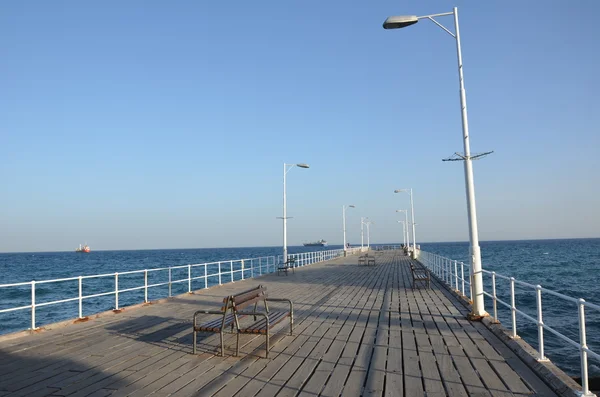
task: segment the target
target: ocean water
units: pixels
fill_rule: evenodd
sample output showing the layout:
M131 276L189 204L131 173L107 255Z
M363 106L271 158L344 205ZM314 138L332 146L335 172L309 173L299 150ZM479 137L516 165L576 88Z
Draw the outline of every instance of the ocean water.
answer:
M600 305L600 239L574 239L570 240L548 240L481 242L483 268L577 298L582 298ZM78 254L74 252L32 253L0 253L0 284L24 282L157 268L165 267L281 255L281 247L252 247L246 248L191 249L120 251L93 251L89 254ZM577 309L576 305L543 293L544 323L575 340L579 341ZM546 331L544 336L546 355L570 375L579 376L579 351ZM36 322L37 326L78 317L78 302L74 301L57 305L41 306L36 309ZM36 304L78 296L78 282L74 281L36 285ZM422 243L420 249L468 263L468 242L452 243ZM31 311L26 309L0 314L0 335L30 328ZM28 305L31 301L31 287L26 286L13 288L0 288L0 309ZM587 342L592 351L600 352L600 313L589 309L586 312ZM115 308L114 294L83 300L83 316ZM516 286L516 307L536 318L535 292ZM100 279L85 279L83 286L84 295L114 291L114 277ZM537 349L537 328L535 324L517 315L518 334ZM143 302L143 289L119 294L119 307ZM143 273L119 276L119 289L144 285ZM500 299L510 303L509 281L497 280L497 294ZM341 246L322 247L289 247L289 253L308 252L342 248ZM168 286L149 288L149 300L168 296ZM148 284L168 281L168 272L150 272ZM510 310L498 305L499 319L505 327L510 328ZM589 357L590 376L600 376L600 363ZM172 295L187 292L186 282L173 284ZM172 280L187 278L187 268L172 273ZM193 280L193 289L203 288L204 279ZM484 276L485 289L491 291L490 278ZM203 275L203 267L194 269L193 277ZM486 311L492 312L491 300L486 298ZM230 270L230 262L222 262L222 270ZM209 278L209 286L218 282L217 278ZM234 264L234 270L239 270L239 265ZM236 272L235 280L242 276Z

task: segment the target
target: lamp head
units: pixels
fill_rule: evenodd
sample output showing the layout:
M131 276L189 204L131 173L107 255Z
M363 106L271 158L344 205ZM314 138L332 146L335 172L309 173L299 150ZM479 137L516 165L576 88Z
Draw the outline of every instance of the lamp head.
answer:
M403 28L414 24L418 22L419 20L417 16L390 16L384 21L383 26L384 29L394 29Z
M307 164L301 163L296 164L297 167L304 168L309 168L309 165Z
M355 208L355 206L354 205L350 205L347 207L351 208Z
M408 190L406 189L397 189L393 192L396 193L400 193L405 192Z

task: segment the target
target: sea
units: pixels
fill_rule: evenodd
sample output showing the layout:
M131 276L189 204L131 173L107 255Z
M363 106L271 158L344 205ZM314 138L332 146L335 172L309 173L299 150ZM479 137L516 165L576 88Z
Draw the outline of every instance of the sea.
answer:
M6 284L93 275L222 261L221 270L241 270L240 262L231 263L230 260L281 256L281 247L250 247L246 248L220 248L108 251L92 251L89 255L72 252L0 253L0 284ZM581 239L503 241L480 242L483 268L504 275L576 298L581 298L600 305L600 238ZM543 320L545 324L574 340L579 342L577 305L542 292ZM544 337L545 355L571 376L578 376L580 372L579 350L546 331ZM36 325L39 326L78 317L78 301L73 301L54 305L36 307ZM36 304L78 296L78 280L47 284L36 284ZM467 263L469 249L468 242L420 243L421 249ZM0 335L30 328L32 311L25 309L0 314ZM27 285L22 287L0 288L0 310L31 304L31 287ZM600 353L600 312L586 308L587 343L589 348ZM536 300L534 290L516 286L516 307L536 319ZM83 279L83 295L109 293L114 290L114 277ZM83 316L115 308L115 299L113 294L83 300ZM518 334L537 350L538 331L536 324L517 314ZM119 294L119 307L143 302L144 291L140 289ZM143 272L119 276L119 289L144 285ZM508 281L497 279L497 297L510 303L510 286ZM343 248L340 246L317 247L288 247L290 254ZM168 286L149 288L148 300L152 300L168 296ZM511 327L510 310L498 304L498 318L507 329ZM168 281L168 272L149 272L148 285ZM600 377L600 363L590 356L589 361L590 376ZM188 288L187 282L172 284L172 295L184 293ZM187 267L172 272L172 280L187 278ZM204 278L193 280L192 290L204 287ZM485 290L491 292L491 278L484 275ZM193 278L204 274L203 267L194 268ZM485 309L492 314L491 300L485 297ZM208 285L218 284L218 277L209 277ZM241 278L241 272L234 272L234 280ZM217 265L211 265L208 274L215 271ZM259 262L264 266L268 261L264 259ZM244 274L250 276L247 269Z

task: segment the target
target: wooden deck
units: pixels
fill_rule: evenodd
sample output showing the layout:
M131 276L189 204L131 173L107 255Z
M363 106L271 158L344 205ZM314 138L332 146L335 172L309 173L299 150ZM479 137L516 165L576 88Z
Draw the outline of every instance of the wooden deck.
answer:
M0 396L265 396L496 396L555 395L529 368L483 325L466 321L464 307L434 280L431 289L410 290L409 259L393 251L376 253L378 266L357 266L357 257L344 258L299 269L293 274L278 276L274 274L200 291L159 303L17 339L0 342ZM292 298L295 308L295 331L293 336L284 335L288 325L284 322L271 350L271 359L264 359L264 336L242 335L241 357L234 357L235 336L227 337L225 358L215 355L219 345L218 334L199 335L201 354L192 356L191 320L193 312L201 308L217 308L224 296L250 288L260 283L267 286L270 296Z

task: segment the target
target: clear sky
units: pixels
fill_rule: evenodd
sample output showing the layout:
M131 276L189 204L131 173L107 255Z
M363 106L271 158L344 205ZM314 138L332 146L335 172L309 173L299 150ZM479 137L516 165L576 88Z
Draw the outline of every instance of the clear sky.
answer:
M392 192L398 188L413 187L418 242L468 240L463 164L440 161L462 149L455 43L451 37L427 20L403 30L384 31L382 23L388 15L441 13L459 7L472 152L495 150L494 154L473 164L481 240L580 237L600 237L600 76L600 31L597 23L600 1L368 1L317 0L287 1L130 1L4 1L0 6L0 252L71 250L85 241L94 249L176 248L281 245L282 163L309 162L311 169L292 169L288 175L289 245L322 238L335 245L342 242L342 204L357 205L347 213L349 243L360 244L360 216L372 219L371 242L397 242L403 238L395 209L409 208L409 196ZM452 16L438 19L452 28Z

